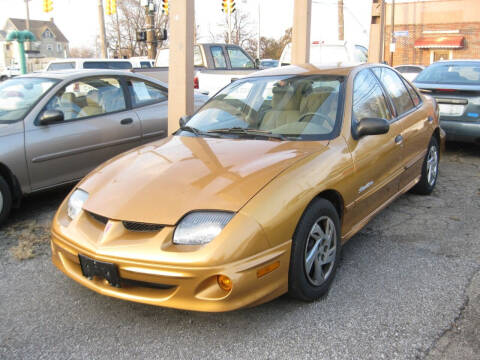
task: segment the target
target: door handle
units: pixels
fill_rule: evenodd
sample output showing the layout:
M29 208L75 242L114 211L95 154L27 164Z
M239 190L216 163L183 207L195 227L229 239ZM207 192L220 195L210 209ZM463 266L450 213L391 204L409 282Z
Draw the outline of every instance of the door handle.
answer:
M120 122L121 125L127 125L133 123L133 119L131 118L124 118L126 119L122 119Z
M399 145L403 143L403 136L401 135L397 135L395 138L395 143Z

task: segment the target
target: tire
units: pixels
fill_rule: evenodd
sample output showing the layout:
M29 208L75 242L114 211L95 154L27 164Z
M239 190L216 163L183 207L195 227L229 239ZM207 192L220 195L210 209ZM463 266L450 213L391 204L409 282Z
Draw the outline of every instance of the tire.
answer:
M6 220L10 213L11 208L12 204L12 195L9 187L7 183L1 175L0 177L0 225Z
M438 142L436 138L432 137L428 147L427 152L422 167L421 177L419 182L412 188L412 192L417 194L426 195L430 195L434 189L437 181L438 175L438 170L440 155Z
M293 237L289 273L289 295L294 298L305 301L313 301L327 294L334 278L340 258L341 248L340 223L339 216L334 206L328 201L324 199L316 199L307 207L298 224ZM315 225L319 225L322 231L320 233ZM328 231L331 234L330 241L328 236ZM310 263L310 271L308 269Z

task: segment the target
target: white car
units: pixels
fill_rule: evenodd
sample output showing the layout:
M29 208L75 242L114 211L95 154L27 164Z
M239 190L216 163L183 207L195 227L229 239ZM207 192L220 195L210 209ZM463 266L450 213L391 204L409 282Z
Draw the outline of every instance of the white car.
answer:
M310 48L310 63L315 64L336 63L340 62L353 63L363 63L368 61L368 50L364 46L345 41L313 41ZM280 58L279 66L291 65L291 42L285 46Z
M393 67L397 70L397 71L401 73L405 78L412 82L417 76L420 72L422 72L425 67L421 65L401 65Z
M152 60L146 58L144 59L140 58L124 59L107 59L85 58L69 58L65 59L60 59L49 62L44 71L76 70L87 69L100 69L123 70L129 70L133 68L152 68Z

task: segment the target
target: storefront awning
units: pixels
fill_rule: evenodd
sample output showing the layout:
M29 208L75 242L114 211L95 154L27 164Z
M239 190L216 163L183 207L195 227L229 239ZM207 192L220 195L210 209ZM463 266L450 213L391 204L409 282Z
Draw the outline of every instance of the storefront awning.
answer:
M444 48L455 49L464 47L464 36L437 36L435 37L422 37L415 41L414 48Z

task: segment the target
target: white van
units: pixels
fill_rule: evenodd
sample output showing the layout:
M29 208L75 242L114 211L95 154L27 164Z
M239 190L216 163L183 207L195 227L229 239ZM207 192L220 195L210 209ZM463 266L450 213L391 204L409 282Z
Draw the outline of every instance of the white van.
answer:
M134 68L152 68L152 60L136 58L132 59L100 59L90 58L86 59L82 58L71 58L69 59L60 59L49 62L45 70L46 71L72 70L87 69L103 69L126 70Z
M368 50L364 46L344 41L313 41L310 50L310 63L315 64L344 62L351 63L360 63L367 62L368 58ZM279 66L291 65L291 42L285 46L280 58Z

